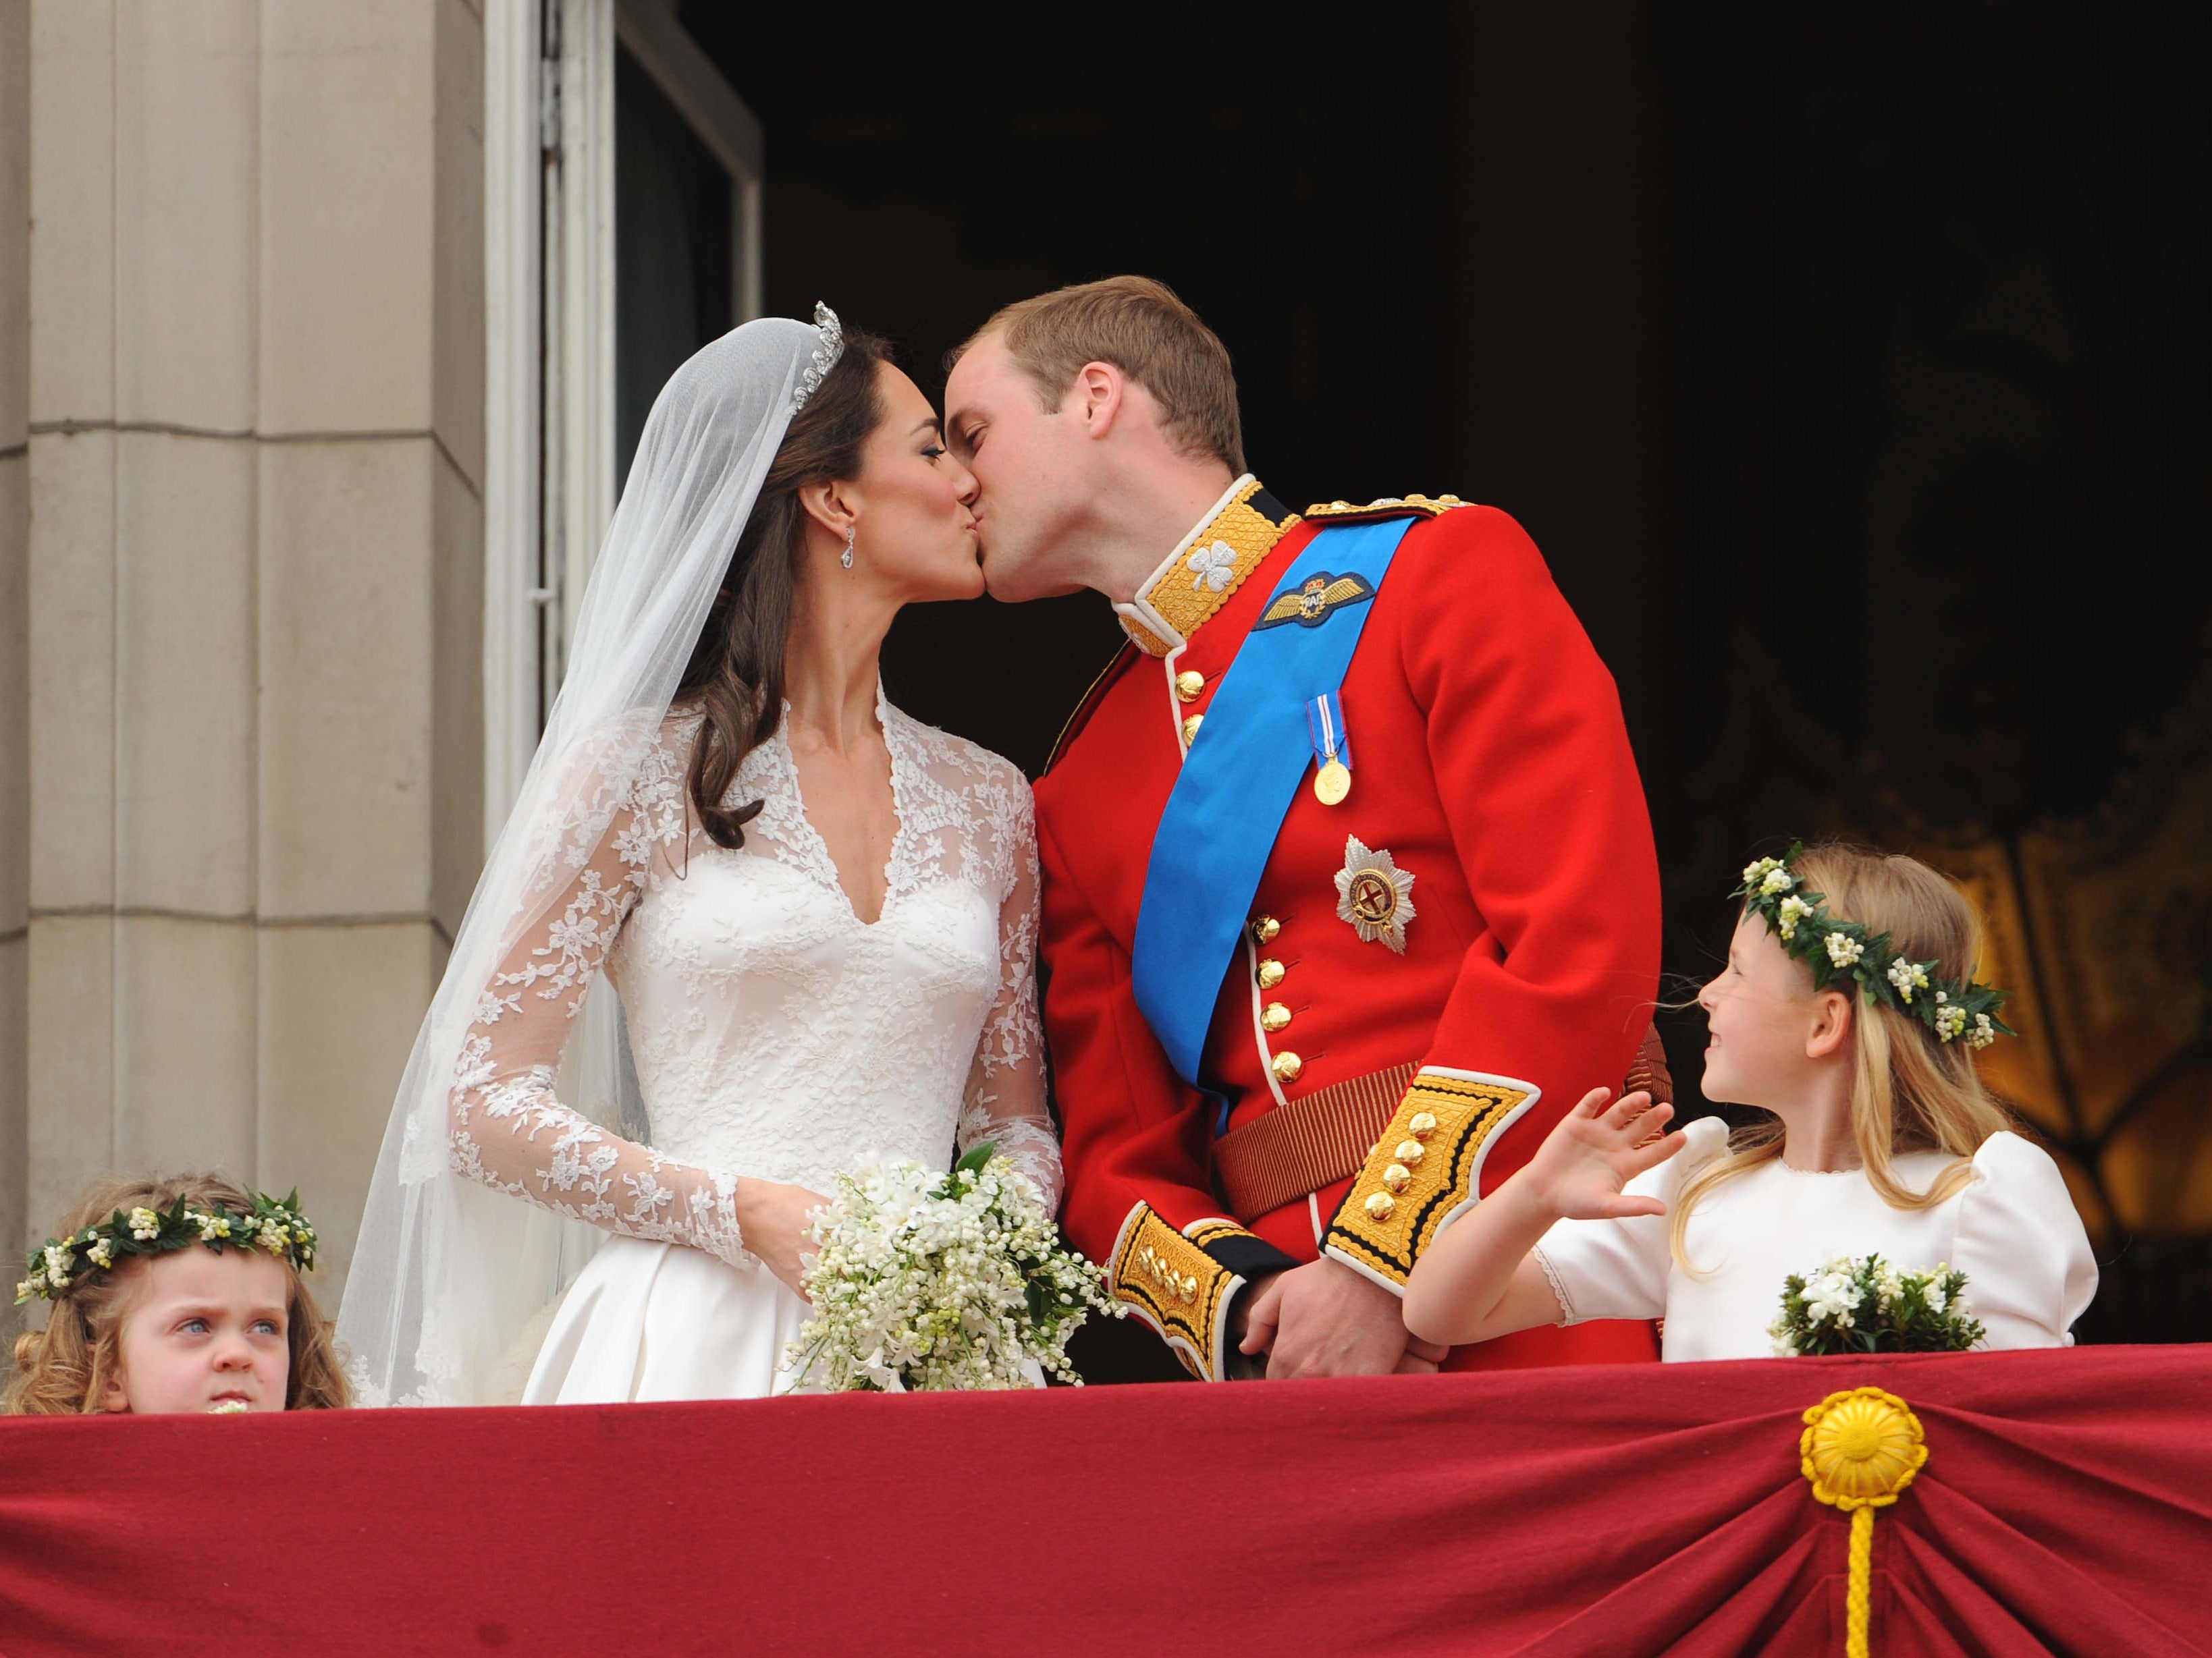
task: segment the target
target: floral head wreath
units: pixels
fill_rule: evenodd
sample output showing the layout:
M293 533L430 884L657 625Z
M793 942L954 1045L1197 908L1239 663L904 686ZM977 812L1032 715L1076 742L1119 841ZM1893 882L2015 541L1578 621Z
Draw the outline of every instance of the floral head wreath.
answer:
M1807 889L1790 868L1803 853L1802 843L1794 843L1784 859L1761 858L1745 867L1742 884L1729 895L1742 899L1747 911L1762 915L1787 953L1808 965L1817 990L1850 980L1881 1005L1923 1023L1945 1045L1963 1035L1972 1048L1987 1048L1998 1034L2018 1034L1996 1016L2011 993L1980 983L1936 976L1936 961L1916 962L1893 949L1889 933L1874 934L1860 923L1837 919L1827 912L1824 895Z
M249 1210L237 1211L221 1204L201 1207L180 1197L166 1214L143 1206L115 1211L112 1218L65 1238L52 1239L31 1250L27 1259L27 1278L16 1285L15 1305L37 1298L58 1301L89 1267L106 1272L126 1257L157 1255L200 1243L220 1254L226 1248L256 1248L289 1260L299 1271L311 1270L315 1263L319 1236L300 1210L296 1188L283 1201L257 1193Z

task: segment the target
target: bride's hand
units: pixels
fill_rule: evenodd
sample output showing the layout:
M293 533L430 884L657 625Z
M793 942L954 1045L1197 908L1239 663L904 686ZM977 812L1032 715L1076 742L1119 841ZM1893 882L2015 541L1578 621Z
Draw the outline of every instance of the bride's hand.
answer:
M778 1280L803 1297L801 1280L805 1264L816 1253L811 1230L811 1214L832 1200L800 1185L745 1178L738 1183L738 1224L744 1249L755 1255Z
M1607 1108L1610 1090L1600 1087L1589 1093L1547 1137L1521 1175L1546 1212L1566 1219L1610 1219L1666 1213L1665 1205L1655 1198L1624 1195L1625 1186L1636 1176L1672 1157L1680 1148L1682 1136L1661 1134L1672 1114L1672 1105L1654 1102L1648 1092L1631 1093Z

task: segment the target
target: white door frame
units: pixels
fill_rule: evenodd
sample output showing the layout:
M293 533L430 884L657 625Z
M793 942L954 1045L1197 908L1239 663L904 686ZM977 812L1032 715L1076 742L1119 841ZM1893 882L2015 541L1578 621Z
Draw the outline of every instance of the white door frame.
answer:
M483 662L486 848L499 835L535 751L544 709L559 687L578 601L615 504L615 58L617 40L650 76L732 178L732 313L739 322L760 314L763 129L677 18L674 0L485 0L486 345L485 613Z

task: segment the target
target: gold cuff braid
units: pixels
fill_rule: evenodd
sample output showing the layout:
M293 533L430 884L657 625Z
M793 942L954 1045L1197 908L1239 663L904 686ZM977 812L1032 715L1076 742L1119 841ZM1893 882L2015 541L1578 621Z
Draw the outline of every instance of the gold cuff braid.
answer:
M1495 1133L1535 1101L1540 1092L1533 1084L1484 1074L1425 1069L1417 1074L1323 1236L1326 1254L1401 1292L1417 1258L1443 1225L1475 1198L1483 1157Z
M1195 1223L1191 1237L1176 1230L1147 1206L1139 1202L1125 1222L1111 1259L1109 1291L1157 1331L1188 1370L1202 1381L1220 1380L1223 1376L1224 1320L1228 1300L1245 1280L1220 1266L1200 1248L1202 1242L1243 1231L1232 1223L1218 1219Z

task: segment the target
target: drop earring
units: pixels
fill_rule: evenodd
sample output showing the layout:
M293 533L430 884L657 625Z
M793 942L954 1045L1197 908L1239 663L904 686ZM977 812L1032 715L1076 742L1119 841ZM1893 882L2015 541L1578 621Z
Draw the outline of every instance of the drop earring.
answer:
M846 537L846 544L840 556L840 562L842 568L850 570L854 564L854 550L855 527L848 524Z

